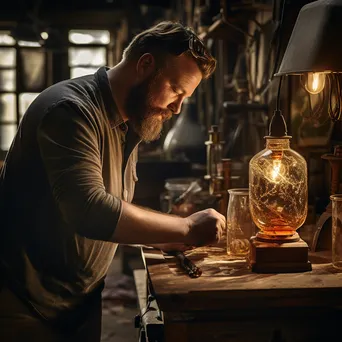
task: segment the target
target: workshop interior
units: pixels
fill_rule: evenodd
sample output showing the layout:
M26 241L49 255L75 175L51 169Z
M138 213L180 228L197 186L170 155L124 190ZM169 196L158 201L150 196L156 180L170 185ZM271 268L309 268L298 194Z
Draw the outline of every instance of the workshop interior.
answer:
M124 49L136 34L164 20L176 21L192 28L218 62L214 74L200 84L192 96L184 101L180 114L165 123L160 140L140 144L134 204L167 214L185 217L203 209L213 208L226 217L227 225L223 238L217 245L200 247L182 252L167 252L145 246L119 246L103 294L103 322L102 341L280 341L336 341L342 338L338 322L342 315L342 82L342 49L340 34L342 30L342 1L338 0L96 0L29 0L10 0L1 2L0 21L0 168L4 162L25 111L41 91L58 82L94 73L102 66L114 66L121 60Z

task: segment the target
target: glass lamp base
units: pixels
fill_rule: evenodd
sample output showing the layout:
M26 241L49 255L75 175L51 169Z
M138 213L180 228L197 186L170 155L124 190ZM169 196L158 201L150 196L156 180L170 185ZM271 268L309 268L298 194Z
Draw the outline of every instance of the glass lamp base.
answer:
M291 235L284 235L270 234L266 234L260 231L256 235L256 239L260 241L267 242L279 242L277 243L286 242L295 242L300 240L299 234L296 232L295 232Z

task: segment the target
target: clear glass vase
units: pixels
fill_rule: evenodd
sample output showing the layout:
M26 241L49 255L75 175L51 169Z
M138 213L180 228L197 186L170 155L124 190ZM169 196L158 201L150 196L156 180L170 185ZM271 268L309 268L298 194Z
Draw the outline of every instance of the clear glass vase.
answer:
M256 236L261 239L279 240L286 239L291 240L300 239L296 231L304 222L307 215L308 203L307 199L308 195L307 180L307 165L305 159L295 151L290 148L289 137L280 138L266 137L266 148L254 156L251 160L249 166L249 180L250 208L253 221L260 230Z
M249 240L255 233L255 226L250 215L249 202L249 190L246 188L228 189L229 199L227 211L227 254L234 257L241 258L245 258L249 254L250 246Z

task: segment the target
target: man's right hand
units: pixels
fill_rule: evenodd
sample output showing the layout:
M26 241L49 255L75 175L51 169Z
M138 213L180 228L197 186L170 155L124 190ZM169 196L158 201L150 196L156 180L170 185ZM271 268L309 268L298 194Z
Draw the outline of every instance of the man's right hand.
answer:
M226 221L225 217L213 209L207 209L195 213L185 218L187 221L189 229L187 234L185 243L189 245L196 246L201 246L213 244L219 242L221 238L226 227Z

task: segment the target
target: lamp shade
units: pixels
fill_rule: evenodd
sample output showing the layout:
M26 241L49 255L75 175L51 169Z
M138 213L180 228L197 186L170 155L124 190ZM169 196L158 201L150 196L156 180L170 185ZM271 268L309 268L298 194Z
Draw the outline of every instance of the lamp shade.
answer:
M342 72L342 46L341 42L342 22L342 0L319 0L306 5L301 8L284 55L279 69L275 76L279 76L291 74L301 74L309 72Z

